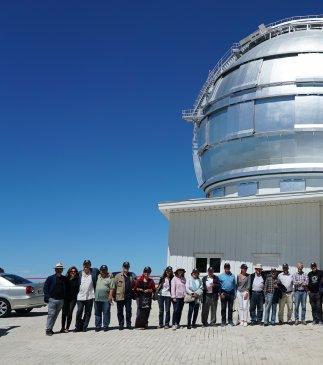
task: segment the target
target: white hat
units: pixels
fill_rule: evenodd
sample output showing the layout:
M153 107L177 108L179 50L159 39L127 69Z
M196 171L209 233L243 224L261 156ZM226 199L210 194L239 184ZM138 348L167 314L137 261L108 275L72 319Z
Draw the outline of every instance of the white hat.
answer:
M262 269L263 268L261 264L256 264L254 267L254 269Z
M64 268L62 263L60 262L59 262L55 265L55 269L63 269Z

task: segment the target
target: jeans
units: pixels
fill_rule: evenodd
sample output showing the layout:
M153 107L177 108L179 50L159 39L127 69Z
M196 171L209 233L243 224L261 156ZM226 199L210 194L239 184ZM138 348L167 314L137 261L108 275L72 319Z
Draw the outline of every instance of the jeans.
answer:
M302 308L301 315L301 320L304 321L305 321L306 313L306 311L307 291L295 291L294 294L295 305L294 310L295 321L298 321L299 319L299 307L301 303L301 310Z
M94 305L95 311L95 328L97 329L101 329L102 323L102 316L103 318L103 328L106 329L109 327L110 322L111 310L111 306L110 302L106 301L95 301Z
M318 293L311 293L310 291L309 296L309 298L311 306L313 319L313 322L317 322L322 321L322 294Z
M242 292L238 291L237 292L237 296L239 308L239 321L242 322L246 322L248 321L249 303L249 292L247 291ZM245 300L245 295L248 298L246 299Z
M58 300L51 298L49 298L48 307L48 314L46 327L46 331L52 331L53 328L57 318L63 306L64 302L64 300Z
M188 316L187 325L190 326L193 324L193 326L195 326L197 318L200 305L199 301L194 301L189 303ZM193 319L192 321L192 317L193 315Z
M279 301L279 311L278 316L279 322L283 322L284 310L285 305L287 305L287 321L291 321L292 313L293 302L292 301L292 294L291 292L289 293L282 293L282 297Z
M264 319L264 323L267 324L270 322L274 325L276 323L276 319L277 303L273 303L273 293L267 293L265 296L265 302ZM271 311L271 319L269 322L270 313Z
M159 326L162 327L164 326L164 311L165 313L165 326L169 326L170 324L170 313L171 301L171 297L158 295L159 314Z
M226 317L227 309L228 307L228 322L232 322L233 309L234 297L234 293L222 292L223 296L224 295L223 299L221 295L221 315L222 323L225 324L226 322Z
M250 301L250 312L251 322L256 323L258 322L261 323L263 315L263 314L264 295L263 291L259 292L255 291L252 291Z
M184 304L184 298L176 298L176 302L174 304L173 324L174 325L180 325L180 322L183 308Z
M76 325L76 330L79 331L86 331L88 327L91 316L93 304L93 299L88 299L90 300L77 300L77 304ZM84 318L83 315L83 310L84 312Z
M73 313L76 303L76 299L65 299L62 311L62 329L69 329L71 324Z
M127 327L131 327L132 307L132 300L131 298L127 298L121 301L117 301L117 314L119 325L119 327L123 327L124 325L124 309L125 307L126 315L126 323Z
M211 309L211 313L210 324L215 324L216 322L216 315L218 300L217 296L216 298L212 293L206 293L203 299L202 310L202 324L207 326L208 322L208 317Z

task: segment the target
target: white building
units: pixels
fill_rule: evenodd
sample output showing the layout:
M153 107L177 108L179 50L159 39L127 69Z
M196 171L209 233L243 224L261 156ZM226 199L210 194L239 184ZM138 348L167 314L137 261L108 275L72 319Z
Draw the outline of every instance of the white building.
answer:
M323 264L323 99L323 17L294 17L268 26L261 25L258 30L234 45L210 73L192 110L183 112L183 118L193 123L193 161L199 186L205 193L206 199L192 200L159 204L159 208L169 221L168 265L184 267L188 271L196 267L203 273L208 266L213 266L217 272L222 271L224 262L230 262L234 273L238 273L241 263L247 263L251 272L255 263L261 263L267 269L281 266L285 261L295 268L297 261L303 261L307 268L312 261Z

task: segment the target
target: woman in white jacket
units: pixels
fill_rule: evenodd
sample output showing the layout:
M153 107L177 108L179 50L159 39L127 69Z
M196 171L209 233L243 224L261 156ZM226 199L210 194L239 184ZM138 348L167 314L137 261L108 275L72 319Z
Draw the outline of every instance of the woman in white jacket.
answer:
M203 292L203 288L202 281L199 277L199 271L196 269L194 269L191 274L190 278L186 281L186 289L187 297L189 302L188 319L187 329L196 328L196 322L200 305L200 298Z

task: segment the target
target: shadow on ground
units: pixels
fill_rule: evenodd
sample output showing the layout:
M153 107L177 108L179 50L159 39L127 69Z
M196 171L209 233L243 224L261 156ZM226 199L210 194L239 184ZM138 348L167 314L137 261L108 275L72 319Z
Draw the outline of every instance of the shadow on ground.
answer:
M8 334L10 330L21 327L19 326L9 326L5 328L0 328L0 337L5 336Z

